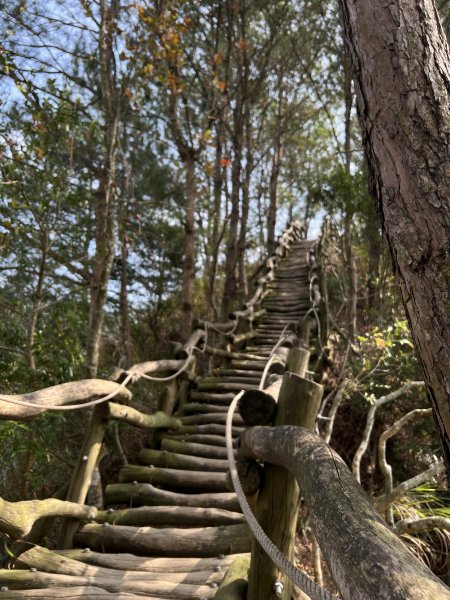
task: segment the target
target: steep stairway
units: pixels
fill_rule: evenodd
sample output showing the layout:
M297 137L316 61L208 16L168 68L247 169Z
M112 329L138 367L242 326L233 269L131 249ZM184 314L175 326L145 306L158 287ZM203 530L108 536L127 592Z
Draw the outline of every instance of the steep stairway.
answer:
M274 275L259 306L259 319L246 347L222 350L223 363L207 376L197 378L192 382L187 399L175 413L182 426L161 433L157 448L143 448L139 455L139 464L127 465L120 470L117 482L106 487L105 510L99 512L97 518L81 527L74 537L75 548L55 553L36 547L21 555L19 564L23 567L21 578L1 572L2 598L79 598L100 600L104 598L193 599L213 598L228 567L237 556L251 551L251 535L229 481L225 444L225 421L229 404L239 391L257 389L269 357L277 343L287 355L288 347L296 343L296 332L300 321L310 309L310 254L314 246L313 241L297 240L292 242L286 256L278 260ZM243 464L241 474L245 490L250 496L258 491L260 471ZM245 425L237 412L233 418L234 444ZM267 382L283 370L282 362L274 361Z

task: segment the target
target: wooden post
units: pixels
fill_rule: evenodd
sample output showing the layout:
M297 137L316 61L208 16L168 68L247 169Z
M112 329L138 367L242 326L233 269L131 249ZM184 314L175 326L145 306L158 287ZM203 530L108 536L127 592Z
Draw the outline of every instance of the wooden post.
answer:
M266 534L287 558L292 561L294 557L294 544L299 502L299 489L293 475L283 468L269 463L265 463L264 485L259 495L256 516ZM322 394L322 386L291 372L285 372L279 396L275 425L294 424L313 429ZM292 592L292 585L289 579L280 572L257 542L253 540L247 600L274 600L280 597L275 594L274 585L275 581L281 579L284 586L281 599L290 600ZM299 364L303 373L306 366L304 359Z
M251 556L245 555L236 559L228 569L214 597L215 600L245 600L247 588L247 575Z
M74 470L67 495L66 500L80 504L84 504L91 483L94 470L96 467L99 459L107 424L105 417L104 407L100 405L94 408L88 427L78 460L77 465ZM60 547L64 549L73 547L73 537L79 525L78 521L71 519L65 519L62 524L60 538Z

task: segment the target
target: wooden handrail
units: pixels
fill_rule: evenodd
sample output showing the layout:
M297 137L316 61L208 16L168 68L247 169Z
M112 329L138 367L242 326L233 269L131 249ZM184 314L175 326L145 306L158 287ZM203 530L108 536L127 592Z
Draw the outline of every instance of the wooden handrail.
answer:
M396 535L386 524L340 456L317 435L302 427L281 426L277 427L256 427L245 430L241 436L241 452L248 458L258 458L286 468L294 473L312 517L315 534L339 590L344 600L372 600L376 598L388 598L394 600L441 600L450 599L450 589L411 553Z

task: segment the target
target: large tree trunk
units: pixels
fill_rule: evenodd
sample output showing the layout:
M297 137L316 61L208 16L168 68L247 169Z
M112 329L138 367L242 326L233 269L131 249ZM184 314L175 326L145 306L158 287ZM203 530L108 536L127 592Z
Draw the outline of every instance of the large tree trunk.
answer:
M400 285L417 352L423 368L430 398L441 437L448 470L450 463L450 332L449 259L450 237L450 156L448 150L450 127L450 52L432 0L396 0L388 3L376 0L370 3L353 0L341 0L345 28L351 54L358 96L358 107L363 129L365 150L370 172L372 189L378 205L383 227Z

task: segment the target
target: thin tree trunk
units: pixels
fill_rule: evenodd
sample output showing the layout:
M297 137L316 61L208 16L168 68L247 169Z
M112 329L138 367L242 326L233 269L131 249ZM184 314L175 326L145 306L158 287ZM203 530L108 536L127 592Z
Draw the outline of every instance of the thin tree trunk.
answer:
M88 371L90 377L95 377L98 370L101 337L103 332L104 312L107 296L107 291L114 255L117 225L115 181L116 173L116 155L118 116L118 108L115 101L115 97L113 39L118 7L117 1L113 0L109 6L106 0L101 0L101 20L99 45L100 53L101 89L105 124L104 128L105 150L105 157L104 174L97 198L95 210L96 226L95 237L96 245L90 289L89 333L88 348Z
M213 221L212 238L210 243L211 251L211 256L209 266L209 285L207 301L208 305L208 318L216 319L218 314L214 296L215 294L215 284L217 272L219 250L221 237L220 233L221 219L223 176L224 167L222 165L223 139L225 122L222 115L217 128L216 137L216 146L213 182Z
M349 44L358 94L358 105L373 193L376 199L395 270L397 274L416 349L422 365L430 399L442 441L447 468L450 475L450 332L449 259L450 237L450 154L446 151L450 129L450 52L432 0L398 0L387 3L378 0L368 3L351 0L341 0L347 40Z
M242 151L243 141L243 107L242 90L239 88L234 113L233 156L231 180L231 206L228 233L225 270L225 279L222 306L222 314L225 319L230 311L232 302L236 300L237 292L238 231L240 204L241 176Z
M37 321L42 307L43 291L46 273L46 264L48 248L48 234L46 230L42 235L41 256L39 266L38 277L33 297L33 304L30 319L27 330L27 338L25 352L28 365L31 371L36 372L36 363L33 348L35 340Z
M124 361L122 368L126 369L133 365L133 361L132 357L133 353L133 348L131 334L130 319L128 295L128 246L127 237L125 231L125 226L123 226L121 245L121 274L120 297L119 301L120 313L121 344L122 348L122 354Z
M239 237L238 244L238 271L239 291L246 298L248 294L248 285L246 271L246 251L248 220L250 204L250 181L254 166L254 150L252 140L252 127L249 102L247 104L245 113L245 133L246 155L246 162L242 190L242 206Z
M188 336L191 330L193 310L193 284L195 272L195 239L194 235L196 190L195 185L195 161L192 156L185 161L186 181L186 209L184 229L185 233L184 260L182 284L183 325L182 328L182 333L184 337Z
M345 220L344 241L345 265L347 273L348 284L347 313L347 323L349 340L354 341L357 331L357 271L356 262L353 245L353 234L352 219L353 215L351 213L346 215Z

